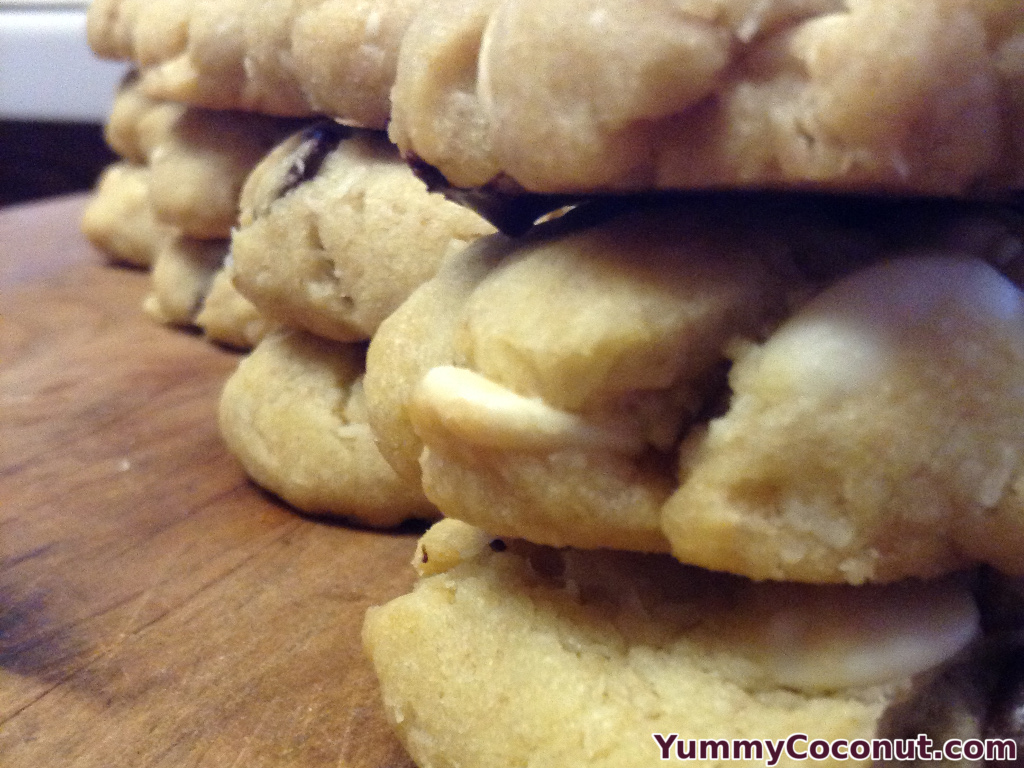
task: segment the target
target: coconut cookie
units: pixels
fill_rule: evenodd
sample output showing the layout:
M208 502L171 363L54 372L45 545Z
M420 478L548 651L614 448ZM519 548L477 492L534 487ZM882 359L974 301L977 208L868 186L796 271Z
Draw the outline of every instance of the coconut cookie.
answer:
M151 271L151 291L144 301L143 308L150 317L162 323L179 326L192 326L211 288L215 275L222 266L228 250L228 242L220 240L198 240L178 235L169 239L158 249Z
M481 241L452 260L381 325L369 348L366 389L371 421L384 454L404 477L420 479L427 495L445 514L491 531L549 545L664 550L663 528L680 560L758 578L852 582L932 575L979 561L1018 570L1022 523L1014 485L1021 430L1019 341L1018 288L972 253L1012 266L1020 261L1021 239L994 217L942 206L834 201L815 210L792 198L698 197L636 204L605 202L576 210L516 240L498 235ZM803 302L829 284L841 295L865 279L878 298L860 309L877 340L857 326L847 332L827 313L794 341L775 326L786 314L801 329ZM958 525L966 536L999 533L969 546L952 544ZM901 271L873 273L870 264L898 257ZM777 343L780 350L767 374L754 366ZM773 372L785 362L802 377L799 386ZM593 224L602 207L626 209ZM914 552L896 553L913 530ZM889 540L893 555L871 566ZM922 312L904 317L901 302Z
M1002 0L693 0L677 3L655 0L626 4L610 0L430 0L416 17L402 42L393 94L392 138L403 152L437 168L455 186L550 192L613 191L660 189L763 188L957 195L1021 187L1024 176L1024 6Z
M497 235L465 250L382 324L370 347L366 385L372 423L385 453L402 473L413 478L420 462L425 493L447 515L478 524L494 532L548 544L652 550L665 549L659 523L661 506L675 484L671 458L681 436L715 401L723 386L728 347L738 338L760 338L786 310L790 291L784 278L799 278L780 244L772 246L768 231L736 222L728 204L654 205L628 210L588 227L598 208L577 211L536 229L520 242Z
M160 219L196 239L226 239L237 221L239 198L244 181L253 168L275 145L297 129L302 122L258 115L190 108L182 104L154 99L142 92L137 76L133 74L126 78L118 90L105 129L105 137L114 152L136 164L149 166L152 180L150 194L154 211Z
M258 115L191 108L182 111L166 127L166 133L155 143L149 155L151 174L150 197L155 214L160 220L178 227L185 235L199 239L227 239L237 221L241 190L249 173L270 150L295 130L299 122Z
M147 164L154 147L166 137L173 123L178 120L186 109L185 105L148 98L140 89L138 72L133 70L124 78L115 95L109 116L104 127L104 137L111 149L122 158L141 165Z
M143 63L142 87L153 96L219 110L239 110L286 116L305 116L316 113L296 77L291 38L296 17L324 0L277 0L255 4L249 0L199 0L189 6L183 34L175 36L173 46L143 35L136 36L129 58ZM141 11L135 23L135 29L141 31L157 22L148 11Z
M986 700L992 683L968 650L980 634L978 608L963 579L864 587L759 583L681 565L667 557L603 551L556 550L495 538L456 521L444 520L422 538L414 561L422 575L413 592L368 612L362 638L380 680L385 710L417 765L456 765L472 768L599 766L622 768L662 765L675 757L677 739L785 740L795 732L826 741L928 735L938 744L950 735L950 717L920 723L926 707L955 709L970 738L979 735L982 715L971 704ZM765 765L766 753L738 764ZM721 764L698 756L697 766ZM784 755L779 764L796 764Z
M245 297L234 286L231 280L230 255L224 266L215 274L200 311L195 318L195 323L211 341L240 350L251 350L276 325L268 319Z
M198 0L92 0L87 11L87 39L94 52L105 58L133 60L145 65L170 55L183 45L187 34L189 18L198 4Z
M396 0L353 3L348 0L276 0L255 4L250 0L194 0L184 3L174 0L97 0L89 10L89 41L95 51L104 57L133 60L142 65L142 86L151 96L216 109L241 110L288 116L330 115L367 128L385 129L390 115L389 93L393 83L400 41L423 0Z
M280 329L268 334L230 377L222 394L219 410L220 430L228 446L253 480L303 512L349 518L371 526L392 526L410 518L435 518L436 513L416 486L401 480L381 456L367 424L363 394L364 346L333 343L298 331Z
M1024 575L1024 293L985 262L958 254L930 254L872 266L832 285L787 321L763 344L739 352L730 379L732 393L729 411L710 423L706 436L681 458L680 487L664 509L664 527L679 560L754 577L821 582L891 580L910 575L927 576L983 561L1009 574Z
M476 238L494 231L480 216L428 191L410 172L383 134L350 129L325 120L289 138L259 164L246 182L241 199L241 216L232 240L234 282L268 317L328 338L344 341L368 340L380 324L416 287L434 275L443 260Z
M314 4L296 17L291 36L291 49L295 64L297 78L315 112L339 118L349 124L378 129L386 129L391 113L390 92L394 82L400 44L414 16L424 4L424 0L376 0L354 3L349 0L326 0ZM331 55L323 55L325 49L331 51Z
M146 166L121 161L108 166L101 175L84 211L80 225L87 239L114 262L146 268L151 265L161 245L174 235L174 228L157 220L150 202L151 173Z

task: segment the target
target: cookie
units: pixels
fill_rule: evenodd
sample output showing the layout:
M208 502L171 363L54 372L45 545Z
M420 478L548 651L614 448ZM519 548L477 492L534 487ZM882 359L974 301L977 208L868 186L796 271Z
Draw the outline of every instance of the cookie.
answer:
M171 55L183 46L187 36L189 18L199 4L198 0L95 0L89 4L86 19L86 32L89 45L100 57L136 61L145 65Z
M690 212L677 205L656 205L625 212L595 226L582 226L589 214L583 210L539 228L518 242L498 235L463 253L382 325L370 348L366 386L371 418L387 457L397 444L408 449L396 467L410 476L418 459L426 493L447 515L478 524L493 532L548 544L652 550L665 549L658 513L674 483L668 453L722 383L727 347L734 337L758 338L786 308L785 263L760 258L761 237L706 225L713 212L705 204Z
M852 583L934 575L982 561L1012 573L1020 570L1024 516L1014 487L1021 441L1020 377L1018 287L971 253L1009 264L1019 261L1022 239L997 221L954 214L955 208L836 200L815 210L792 198L703 197L640 203L592 223L603 204L574 211L519 238L489 237L451 261L384 322L369 346L366 385L370 419L384 454L404 477L417 478L442 513L493 532L554 546L661 551L669 545L680 560L755 578ZM869 327L880 336L876 356L859 330L841 333L839 321L812 322L819 304L803 304L831 284L820 300L852 290L862 280L873 286L878 300L859 311L899 322L907 338L890 344L880 321ZM810 388L820 365L851 386L817 398L769 378L789 359ZM919 283L921 316L903 316L899 306ZM772 392L771 409L751 406L753 390ZM870 265L899 258L895 274ZM766 373L755 366L762 358L776 361ZM728 434L730 451L715 448Z
M333 340L348 341L368 340L380 324L420 284L431 277L444 259L477 237L493 232L493 228L471 211L430 193L409 171L382 133L355 131L329 120L316 124L284 141L254 169L242 192L240 222L232 237L234 282L270 318Z
M237 221L239 198L245 179L259 161L277 144L304 123L298 121L237 112L208 110L151 98L142 91L137 72L126 77L117 92L105 129L106 141L118 155L140 165L148 165L153 173L150 195L155 213L162 221L176 227L187 236L199 239L226 239Z
M179 228L182 233L195 239L227 239L238 218L240 193L248 174L270 150L298 128L295 121L258 115L191 108L182 111L166 127L166 132L156 143L149 155L151 178L150 197L155 215L161 220Z
M999 0L849 0L840 3L822 0L694 0L683 3L648 2L626 5L608 0L471 0L431 0L420 10L403 39L397 68L390 135L403 152L435 167L457 188L493 187L550 193L663 189L758 188L958 195L1020 188L1024 177L1024 6Z
M982 716L970 704L989 695L990 679L969 649L979 636L977 607L968 587L959 579L868 587L758 583L681 565L664 556L550 549L497 538L447 519L424 535L415 558L422 575L413 592L367 612L363 641L379 678L385 710L416 764L479 767L588 765L626 768L661 765L704 740L784 740L805 733L807 742L929 735L937 745L950 734L949 717L920 722L926 707L953 709L972 725L967 736L979 736ZM741 760L742 765L764 765L769 755ZM697 766L722 764L697 753ZM799 762L783 755L780 766Z
M83 233L89 241L113 262L146 268L151 265L160 246L173 235L175 229L156 220L149 198L152 175L146 166L121 161L108 166L101 175L83 213L80 224Z
M167 240L157 251L151 273L151 291L144 301L143 308L150 317L161 323L178 326L192 326L211 288L214 277L221 268L228 250L228 242L220 240L198 240L178 235Z
M104 127L104 138L114 152L122 158L141 165L147 164L154 147L167 136L170 127L187 107L180 104L151 99L140 91L138 72L133 70L124 78L115 95L109 116Z
M297 16L293 27L291 41L297 76L315 112L342 119L349 124L370 128L383 129L387 127L391 111L390 91L394 82L400 44L408 27L425 0L395 0L355 3L348 0L327 0L315 4ZM331 50L331 56L323 55L324 50Z
M729 411L709 424L706 436L680 459L680 487L664 508L663 524L677 557L687 562L761 578L856 582L932 575L982 561L1010 574L1024 575L1024 408L1024 293L990 266L960 254L927 255L873 266L833 285L786 322L763 344L738 353L732 375Z
M224 0L181 3L174 0L100 0L91 6L88 17L89 42L98 55L141 63L143 88L154 97L216 109L242 110L287 116L331 115L356 126L385 129L390 115L389 93L393 83L400 40L422 0L352 3L347 0L279 0L261 3L256 13L249 0Z
M235 288L231 280L230 255L228 261L215 275L203 302L202 308L195 318L195 323L209 340L237 350L251 350L276 325L264 316L254 305Z
M320 4L322 0L277 1L260 3L258 10L247 0L219 0L215 2L195 2L186 10L187 20L183 35L175 38L174 47L137 34L127 58L143 63L143 88L153 96L219 110L242 110L282 116L305 116L315 113L296 78L290 39L296 16L306 9ZM135 30L142 30L158 21L144 10L135 22Z
M334 343L295 330L278 329L268 334L229 379L222 394L219 409L219 428L231 452L238 458L248 475L258 484L303 512L347 518L372 526L390 527L410 518L433 518L437 515L416 486L402 481L380 455L366 421L362 382L365 346Z

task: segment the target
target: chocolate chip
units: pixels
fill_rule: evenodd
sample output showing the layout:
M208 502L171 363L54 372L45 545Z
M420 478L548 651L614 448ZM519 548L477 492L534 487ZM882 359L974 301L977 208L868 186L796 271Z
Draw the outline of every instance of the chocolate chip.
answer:
M406 154L405 159L415 175L426 184L429 191L442 194L451 201L473 210L503 233L511 237L517 237L524 234L543 216L580 200L577 196L539 194L526 192L506 177L500 177L478 188L467 189L452 186L439 170L414 154Z
M302 184L315 178L327 156L345 139L352 135L352 129L331 120L323 120L308 127L301 132L298 146L290 156L288 168L277 191L276 199L284 196Z

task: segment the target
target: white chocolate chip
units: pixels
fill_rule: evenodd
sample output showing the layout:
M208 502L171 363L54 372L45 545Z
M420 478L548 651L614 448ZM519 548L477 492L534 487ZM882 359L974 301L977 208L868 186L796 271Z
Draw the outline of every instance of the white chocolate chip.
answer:
M429 445L431 431L438 428L472 445L501 450L543 452L572 448L609 450L628 454L643 451L643 439L637 425L619 421L598 422L550 406L538 398L526 398L470 370L444 365L430 370L417 387L411 405L412 417L417 430Z
M756 662L768 680L780 686L806 691L824 691L875 685L911 677L942 664L963 649L979 634L979 613L968 587L959 579L949 578L928 582L912 581L887 585L827 586L769 583L752 584L741 602L742 617L724 631L724 643L736 643L738 652Z
M1024 304L1020 290L983 261L946 255L901 258L871 267L841 281L821 294L778 330L765 345L761 363L762 381L766 386L798 394L847 394L879 381L894 360L907 332L917 330L916 343L936 344L938 354L944 354L942 318L950 316L951 308L963 316L981 319L984 323L1021 322L1024 318Z

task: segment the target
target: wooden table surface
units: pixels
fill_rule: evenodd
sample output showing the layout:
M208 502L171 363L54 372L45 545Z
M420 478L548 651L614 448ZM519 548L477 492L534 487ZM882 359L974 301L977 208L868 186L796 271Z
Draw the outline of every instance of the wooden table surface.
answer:
M219 389L239 358L194 336L154 325L139 310L148 279L144 273L106 266L77 231L84 198L70 197L0 210L0 764L5 768L285 767L408 768L412 765L385 725L375 682L358 638L365 609L409 590L416 533L371 532L302 518L251 486L219 440L214 417Z

